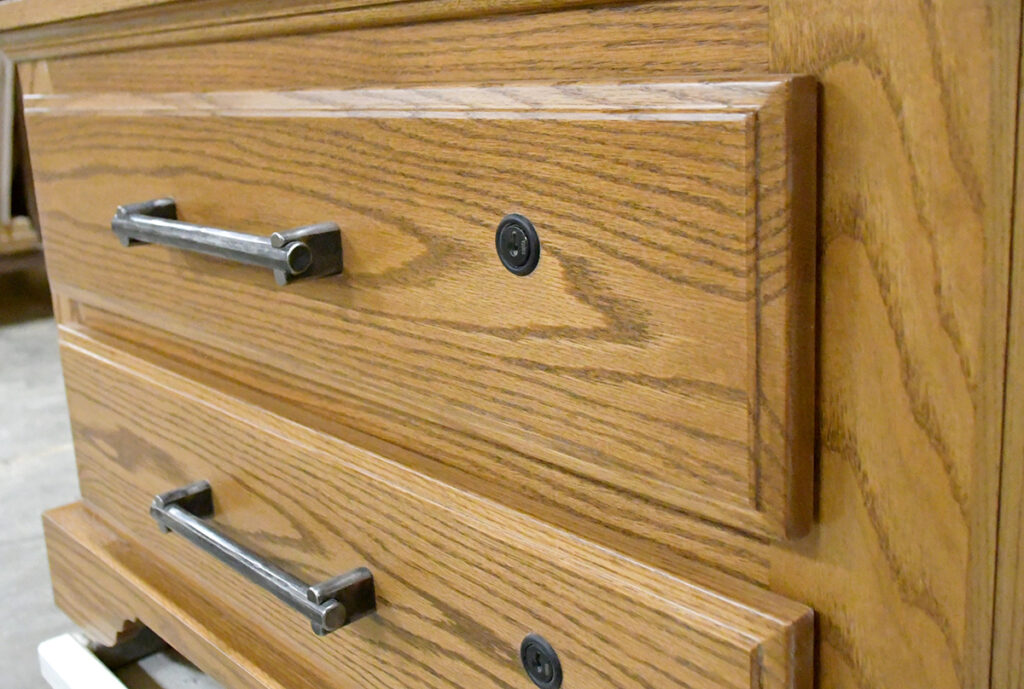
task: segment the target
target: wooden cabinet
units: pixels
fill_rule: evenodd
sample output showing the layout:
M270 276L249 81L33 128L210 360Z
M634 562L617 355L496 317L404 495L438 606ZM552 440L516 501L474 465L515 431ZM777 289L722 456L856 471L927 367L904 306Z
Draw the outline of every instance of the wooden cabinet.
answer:
M83 501L46 516L56 601L95 638L109 643L138 619L230 687L533 687L524 639L537 633L556 653L564 687L1012 688L1020 683L1019 467L1012 381L1019 360L1012 234L1021 8L1007 3L869 4L696 0L614 3L540 0L236 3L223 0L0 4L0 45L17 64L39 213L58 319ZM123 247L110 225L119 205L173 197L177 222L249 233L269 247L271 233L320 222L340 227L343 272L276 283L270 269L151 242ZM162 533L148 510L156 495L208 480L214 501L193 517L301 587L361 566L373 572L376 611L321 638L297 610L178 533ZM507 270L511 250L539 259L530 271ZM525 233L503 238L498 224L511 217Z

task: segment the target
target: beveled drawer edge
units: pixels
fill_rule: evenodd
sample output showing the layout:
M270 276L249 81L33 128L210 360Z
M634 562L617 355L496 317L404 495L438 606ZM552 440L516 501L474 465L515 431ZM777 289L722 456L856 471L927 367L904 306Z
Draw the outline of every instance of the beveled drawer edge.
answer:
M583 113L605 114L608 119L695 120L743 119L746 113L756 112L775 99L787 100L786 88L793 81L807 80L791 75L759 75L751 77L595 83L552 84L540 83L513 83L499 86L338 89L313 89L270 91L165 92L161 93L102 92L52 94L27 92L24 96L25 115L69 116L74 115L111 116L153 115L170 116L274 117L443 117L484 116L505 119L520 113L523 118L570 116L577 119Z
M684 617L698 621L708 635L735 639L737 634L749 641L753 687L763 673L775 678L790 677L784 686L803 689L812 679L812 664L806 660L813 651L813 613L809 608L747 583L725 577L705 574L700 583L674 576L624 556L481 497L454 488L387 459L235 399L67 329L61 329L62 348L95 359L98 365L112 366L168 390L213 414L224 414L278 436L312 454L322 454L336 462L343 456L347 471L356 471L369 479L458 515L459 520L510 544L521 543L523 533L531 533L531 547L540 557L562 562L568 552L587 577L635 590L638 596L658 600L680 610Z

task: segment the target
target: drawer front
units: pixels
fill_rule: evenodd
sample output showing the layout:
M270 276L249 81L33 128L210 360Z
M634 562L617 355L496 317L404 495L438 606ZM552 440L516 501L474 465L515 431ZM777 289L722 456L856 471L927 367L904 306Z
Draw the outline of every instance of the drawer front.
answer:
M62 293L166 333L166 339L185 342L198 368L228 354L255 363L244 383L295 405L306 416L319 415L423 456L447 479L481 492L496 484L521 484L524 493L547 496L556 507L607 493L598 509L617 509L614 500L640 500L664 511L663 524L686 512L753 533L781 536L800 532L809 524L813 365L813 84L804 78L775 81L254 93L75 96L33 99L27 111L34 169L52 280ZM117 205L172 195L180 220L261 234L316 222L337 222L343 235L344 274L277 287L269 271L155 245L122 248L109 228ZM510 212L524 216L536 227L540 259L534 271L522 277L504 268L495 247L496 226Z
M562 664L566 687L809 687L810 612L806 608L723 577L721 592L661 574L508 510L434 481L103 346L70 337L62 348L83 499L138 547L125 548L124 558L161 563L167 597L219 637L213 645L229 655L234 647L262 672L290 686L462 687L531 687L518 657L519 642L531 632L551 642ZM378 610L322 638L312 634L307 620L176 533L161 533L149 512L154 496L201 478L212 485L215 512L208 521L228 537L308 582L320 581L362 565L373 571Z

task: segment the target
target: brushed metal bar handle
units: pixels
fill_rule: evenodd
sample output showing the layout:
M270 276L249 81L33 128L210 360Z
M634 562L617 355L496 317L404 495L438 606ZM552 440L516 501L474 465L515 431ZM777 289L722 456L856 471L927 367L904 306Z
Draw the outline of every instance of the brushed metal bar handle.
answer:
M374 612L376 608L373 574L365 567L359 567L317 584L309 585L221 533L202 519L213 515L212 489L208 481L200 481L156 496L149 512L164 531L173 531L214 556L307 617L315 633L322 636Z
M340 228L334 223L321 223L275 233L267 237L179 221L175 201L171 198L161 198L143 202L118 206L110 227L124 246L149 243L163 245L272 269L278 284L282 285L299 278L324 276L343 272L343 259Z

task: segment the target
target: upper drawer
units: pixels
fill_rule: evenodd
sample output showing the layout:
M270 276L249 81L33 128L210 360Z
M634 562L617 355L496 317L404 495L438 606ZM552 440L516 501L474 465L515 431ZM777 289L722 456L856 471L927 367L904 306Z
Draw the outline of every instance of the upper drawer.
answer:
M575 510L581 501L602 512L637 498L658 512L662 529L687 512L759 534L799 533L808 522L812 439L813 319L814 83L802 77L748 82L539 85L435 89L38 97L26 101L32 161L51 277L58 291L186 341L199 368L227 354L252 363L242 382L294 407L313 426L319 416L427 457L430 470L480 491L499 484L548 500L552 510ZM262 234L317 222L334 221L343 229L344 274L277 287L268 271L154 245L122 248L109 228L117 205L172 195L183 221ZM503 267L495 248L496 225L510 212L528 217L537 230L541 257L533 273L519 277Z

